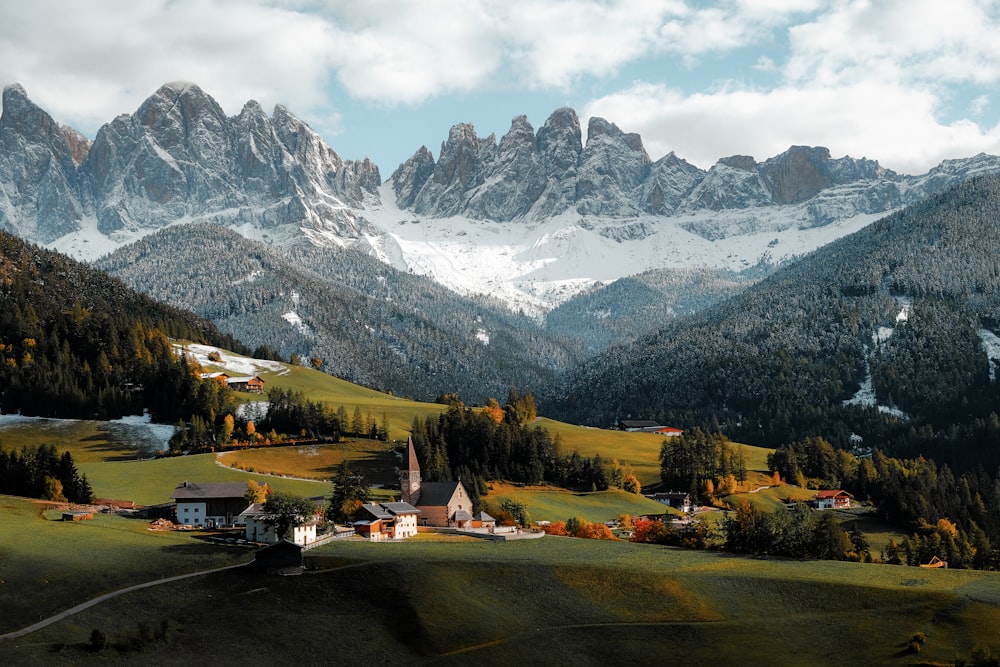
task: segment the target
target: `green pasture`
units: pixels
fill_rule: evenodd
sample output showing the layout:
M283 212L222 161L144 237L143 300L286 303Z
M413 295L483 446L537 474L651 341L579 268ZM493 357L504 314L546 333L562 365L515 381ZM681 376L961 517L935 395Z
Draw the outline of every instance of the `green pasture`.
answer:
M978 646L1000 652L1000 576L994 573L828 562L751 559L647 545L547 537L537 540L501 543L461 540L411 540L397 544L349 541L330 544L306 553L306 563L318 569L301 577L271 577L232 571L126 594L26 637L0 643L0 656L11 664L26 665L99 661L154 664L229 663L244 660L251 645L255 661L264 663L349 664L606 665L610 664L873 665L953 664ZM132 648L109 648L96 657L83 648L94 628L104 631L113 645L136 635L137 625L165 629L164 637ZM208 608L213 618L245 618L238 632L220 632L217 624L203 622ZM909 652L907 645L916 632L926 636L919 656Z
M253 479L260 483L267 483L275 490L287 492L306 497L329 495L332 490L331 484L315 481L306 481L234 470L218 465L214 453L137 461L121 461L82 464L77 467L86 475L97 497L108 497L121 500L132 500L139 504L148 505L170 502L170 495L179 483L184 481L199 482L235 482Z
M395 444L375 440L351 439L336 444L296 445L231 451L218 454L220 459L226 466L252 472L266 473L270 472L302 478L321 480L331 480L341 462L347 461L354 470L362 472L370 485L393 486L398 485L398 469L401 463Z
M665 436L650 433L628 432L567 424L542 417L537 421L538 427L545 428L554 436L558 434L562 442L563 455L575 450L583 456L592 457L598 454L604 458L628 462L642 485L651 486L660 482L660 467L659 454ZM772 449L734 443L735 447L742 448L747 469L751 471L767 471L767 454L773 453Z
M493 511L497 510L502 499L507 498L524 504L532 521L546 520L551 521L562 521L579 516L591 522L604 522L616 518L622 514L630 515L676 513L673 509L643 496L618 490L584 493L578 493L556 488L520 487L494 483L486 499Z
M772 511L784 507L786 502L803 502L815 498L816 491L796 486L783 484L745 493L738 493L725 496L722 499L723 504L731 508L737 507L739 503L745 501L763 511Z
M0 496L0 610L0 633L19 628L103 593L130 585L168 576L228 565L249 560L246 550L208 544L199 533L153 532L147 529L147 521L97 514L88 522L62 522L58 511L44 511L51 505L9 496Z

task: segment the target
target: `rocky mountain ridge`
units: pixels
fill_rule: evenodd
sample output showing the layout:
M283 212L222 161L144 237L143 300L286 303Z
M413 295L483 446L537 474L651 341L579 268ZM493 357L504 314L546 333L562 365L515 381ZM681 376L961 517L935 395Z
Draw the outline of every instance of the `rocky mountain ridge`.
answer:
M132 114L122 114L101 128L92 144L74 130L61 127L43 110L31 102L23 88L15 84L4 89L0 133L0 227L32 241L46 244L83 229L90 222L99 235L127 240L181 220L197 220L234 226L249 224L265 231L294 223L307 238L356 238L367 224L355 213L375 192L381 181L377 167L369 161L344 161L313 131L279 104L269 118L257 102L249 101L238 116L228 118L216 101L192 83L168 83L159 89Z
M825 147L797 146L761 162L750 156L729 156L704 171L672 153L653 161L639 137L602 118L590 118L585 139L576 111L559 108L536 131L524 116L516 117L505 136L480 138L471 124L454 125L437 156L423 146L382 184L378 167L369 160L343 160L314 131L279 104L269 117L257 102L248 101L239 114L228 117L214 99L194 84L179 82L163 85L133 113L121 115L102 127L92 142L58 123L15 84L4 89L0 131L0 229L85 259L94 259L163 227L182 222L209 222L231 227L248 237L284 246L359 246L401 270L425 274L465 294L490 293L527 312L543 313L581 291L644 271L665 268L738 270L797 257L891 212L981 173L1000 171L1000 157L987 155L948 161L920 176L900 175L867 158L833 158Z
M567 212L595 218L688 217L707 212L757 221L779 208L787 206L799 226L813 227L854 215L889 212L954 185L972 174L1000 170L999 157L983 155L944 163L922 176L903 176L868 158L832 157L826 147L795 146L760 163L750 156L736 155L722 158L706 172L671 153L658 160L651 160L638 134L622 132L615 124L598 117L590 118L585 144L578 117L572 109L562 108L553 113L536 134L524 115L514 119L508 132L498 143L493 135L480 139L471 125L456 125L441 146L438 162L424 146L394 172L390 179L398 207L424 216L443 217L462 215L475 219L499 221L538 221ZM711 239L720 237L718 225L689 222L685 228ZM722 236L749 232L754 226L737 220Z

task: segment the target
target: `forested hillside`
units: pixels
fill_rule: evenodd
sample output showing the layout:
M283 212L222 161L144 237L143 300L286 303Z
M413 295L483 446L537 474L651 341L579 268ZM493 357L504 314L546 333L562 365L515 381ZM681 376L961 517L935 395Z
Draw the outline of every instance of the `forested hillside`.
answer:
M233 337L220 334L214 325L192 314L157 302L126 287L122 282L59 254L31 246L13 236L0 231L0 410L40 416L108 419L149 410L157 420L170 421L191 415L196 381L184 361L174 357L168 338L188 339L247 353L247 349Z
M305 361L320 360L322 370L362 385L429 400L443 392L458 392L464 399L478 403L493 395L505 395L511 385L527 389L551 382L558 373L568 370L578 357L579 344L546 333L529 318L511 313L485 297L477 301L463 298L428 279L400 272L360 252L303 245L285 251L246 239L229 230L210 225L185 225L168 228L122 249L97 264L139 290L196 312L252 346L269 345L286 358L297 355Z
M675 317L694 314L742 291L774 270L770 265L761 265L738 273L719 269L656 269L618 280L574 297L551 311L546 315L546 327L551 333L577 339L590 351L596 352L615 344L630 342L643 335L658 330Z
M932 454L961 469L978 462L997 465L1000 428L997 389L986 350L1000 321L1000 178L985 175L906 209L819 250L746 291L699 314L679 319L633 344L610 349L575 372L546 413L583 423L610 424L618 417L655 418L681 427L701 424L749 443L775 445L819 434L844 447L862 435L865 444L901 454Z

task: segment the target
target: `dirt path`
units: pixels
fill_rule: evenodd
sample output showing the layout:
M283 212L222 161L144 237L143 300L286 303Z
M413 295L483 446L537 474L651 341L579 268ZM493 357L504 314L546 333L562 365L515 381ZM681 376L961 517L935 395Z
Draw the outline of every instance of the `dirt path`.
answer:
M0 641L20 638L110 599L134 591L194 577L206 575L233 569L245 567L245 563L164 578L138 584L105 594L87 601L27 627L0 635Z

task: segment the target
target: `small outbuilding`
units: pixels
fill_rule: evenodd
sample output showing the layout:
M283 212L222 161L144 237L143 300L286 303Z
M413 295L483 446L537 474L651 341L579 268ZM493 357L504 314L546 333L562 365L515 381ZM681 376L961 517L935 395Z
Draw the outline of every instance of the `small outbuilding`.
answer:
M288 540L283 540L276 543L260 549L256 551L254 559L247 567L254 572L269 574L290 575L301 574L304 562L303 553L303 547Z

